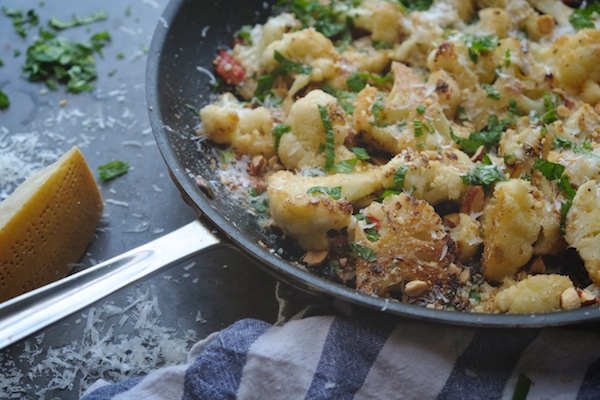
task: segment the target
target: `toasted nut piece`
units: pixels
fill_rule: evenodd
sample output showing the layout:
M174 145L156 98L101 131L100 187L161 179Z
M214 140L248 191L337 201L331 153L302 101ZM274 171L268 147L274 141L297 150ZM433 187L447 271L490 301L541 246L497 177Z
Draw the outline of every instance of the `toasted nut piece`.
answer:
M253 157L249 167L249 174L253 176L261 176L265 170L267 166L267 161L264 156L260 155L256 155L258 156Z
M470 214L482 212L484 207L485 194L482 186L475 186L468 190L460 206L460 213Z
M465 268L460 274L459 278L459 282L462 284L464 284L471 280L471 269L469 268Z
M555 26L555 22L553 17L551 15L545 14L540 16L539 16L537 20L537 25L539 30L541 34L546 35L550 33L554 30Z
M579 296L575 288L571 287L564 291L561 295L560 299L560 303L561 309L566 310L576 309L581 307L581 301Z
M457 213L452 213L454 214L449 214L443 217L443 223L450 228L455 228L460 222L460 215Z
M423 293L427 288L428 290L429 285L427 282L419 280L415 280L408 282L405 286L405 294L410 297L414 297L418 296Z
M531 264L529 271L533 274L538 274L545 273L547 268L542 256L537 256L533 261Z
M279 159L277 155L274 155L268 159L268 166L272 168L278 163L279 163Z
M475 162L484 160L483 159L483 157L485 153L485 148L482 144L476 151L471 158L471 161Z
M338 260L339 263L342 268L346 267L348 262L348 258L342 258Z
M596 113L600 114L600 102L599 102L594 105L594 109Z
M597 297L591 292L585 289L581 290L579 288L578 292L580 299L581 302L583 306L586 306L594 304L597 302Z
M305 254L302 260L304 262L309 266L316 267L316 266L320 266L324 262L328 255L328 251L326 250L322 250L324 251L310 251Z

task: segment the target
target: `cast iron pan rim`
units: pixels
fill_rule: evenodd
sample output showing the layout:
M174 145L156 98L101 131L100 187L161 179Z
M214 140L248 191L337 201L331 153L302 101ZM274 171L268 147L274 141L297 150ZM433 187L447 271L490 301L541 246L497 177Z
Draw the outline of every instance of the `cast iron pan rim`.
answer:
M185 167L167 139L167 135L172 134L163 125L160 114L160 95L158 88L161 54L167 39L169 28L174 22L186 0L171 0L163 14L164 21L158 23L154 33L148 55L146 74L146 98L150 122L158 147L175 183L181 191L183 197L202 214L206 217L240 248L255 259L270 272L284 280L306 290L339 298L356 304L383 311L394 315L433 322L464 326L500 328L515 327L525 328L568 325L600 319L600 306L580 308L576 310L535 314L488 314L466 313L437 310L396 302L365 294L326 280L299 268L291 263L276 256L236 229L230 221L226 219L211 206L210 202L185 171Z

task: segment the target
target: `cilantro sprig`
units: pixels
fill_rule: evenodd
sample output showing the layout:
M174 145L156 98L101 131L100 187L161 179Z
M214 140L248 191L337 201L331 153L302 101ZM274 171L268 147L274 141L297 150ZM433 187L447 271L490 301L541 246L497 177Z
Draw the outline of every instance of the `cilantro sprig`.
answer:
M593 13L600 15L600 3L596 2L590 1L585 8L580 8L573 11L569 17L569 21L576 30L587 29L595 29L594 17Z

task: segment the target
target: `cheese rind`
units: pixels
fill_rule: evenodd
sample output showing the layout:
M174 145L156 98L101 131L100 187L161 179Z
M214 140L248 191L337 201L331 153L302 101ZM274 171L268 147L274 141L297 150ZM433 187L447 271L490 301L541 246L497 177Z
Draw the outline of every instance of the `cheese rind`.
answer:
M82 153L77 147L73 147L56 162L31 176L0 204L0 301L4 301L59 279L67 275L71 269L72 264L79 260L93 237L103 210L103 202L94 177Z

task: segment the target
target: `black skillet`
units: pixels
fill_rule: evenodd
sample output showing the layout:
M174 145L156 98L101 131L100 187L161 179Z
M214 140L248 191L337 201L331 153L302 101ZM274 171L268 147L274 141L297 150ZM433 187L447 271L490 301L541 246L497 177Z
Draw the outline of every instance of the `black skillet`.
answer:
M481 314L434 310L367 295L312 274L297 264L300 252L259 226L256 219L241 206L220 183L215 171L215 153L208 142L199 143L194 132L200 121L188 106L199 108L209 102L213 96L209 75L204 71L212 69L212 62L219 48L230 45L235 32L245 25L264 22L270 13L273 1L247 0L234 2L214 1L171 0L156 28L148 56L146 85L149 116L156 140L173 179L186 201L200 213L200 219L145 245L59 281L0 304L0 349L108 295L116 290L209 249L222 241L210 229L216 228L225 242L233 243L277 278L307 292L326 298L336 298L378 312L422 320L466 326L500 328L558 326L600 320L600 305L575 310L535 314Z

